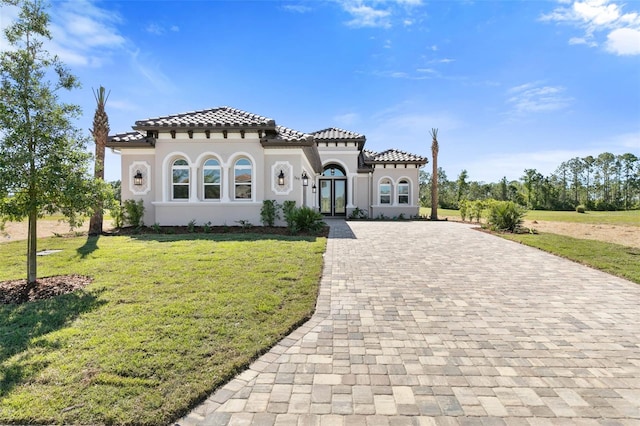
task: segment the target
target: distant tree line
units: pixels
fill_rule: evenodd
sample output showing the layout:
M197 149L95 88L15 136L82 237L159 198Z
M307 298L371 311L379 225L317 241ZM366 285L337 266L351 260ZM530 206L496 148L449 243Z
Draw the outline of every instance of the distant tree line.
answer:
M438 177L439 207L447 209L458 209L462 200L472 201L489 199L513 201L532 210L573 210L580 205L590 210L619 210L640 209L640 157L630 153L616 155L606 152L596 156L576 157L564 162L550 175L546 176L534 169L525 169L519 180L508 181L506 177L496 183L490 183L471 181L466 170L462 171L454 182L448 179L444 170L438 168ZM430 207L431 174L423 170L420 173L420 202L423 207Z

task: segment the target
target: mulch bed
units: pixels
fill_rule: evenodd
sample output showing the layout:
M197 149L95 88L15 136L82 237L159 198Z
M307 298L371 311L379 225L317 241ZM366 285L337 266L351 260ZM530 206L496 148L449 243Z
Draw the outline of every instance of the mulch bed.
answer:
M64 276L45 277L37 279L35 287L27 292L27 280L25 279L0 282L0 304L18 304L38 300L52 298L56 296L73 292L84 287L93 281L90 277L78 275L68 275Z

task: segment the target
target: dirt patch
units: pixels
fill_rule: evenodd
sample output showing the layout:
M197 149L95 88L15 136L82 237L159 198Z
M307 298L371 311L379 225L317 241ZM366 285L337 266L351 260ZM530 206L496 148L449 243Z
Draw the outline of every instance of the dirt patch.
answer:
M602 224L593 224L562 222L540 221L525 221L523 225L539 232L563 235L581 239L587 239L608 242L630 247L640 248L640 227Z
M38 221L37 225L38 231L38 238L42 238L72 233L87 234L89 227L89 222L88 220L80 227L73 229L69 227L68 223L61 221L43 219ZM5 242L23 240L27 240L28 230L28 220L20 222L8 222L5 224L4 231L0 233L0 242ZM103 231L109 231L113 229L113 224L109 221L105 221L103 227Z

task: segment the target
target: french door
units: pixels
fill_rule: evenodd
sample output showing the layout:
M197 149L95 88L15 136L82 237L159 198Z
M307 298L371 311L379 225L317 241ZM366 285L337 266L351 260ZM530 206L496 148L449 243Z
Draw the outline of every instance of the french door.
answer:
M319 185L320 189L319 193L320 203L320 211L323 215L332 216L342 216L346 215L346 179L337 179L319 179Z

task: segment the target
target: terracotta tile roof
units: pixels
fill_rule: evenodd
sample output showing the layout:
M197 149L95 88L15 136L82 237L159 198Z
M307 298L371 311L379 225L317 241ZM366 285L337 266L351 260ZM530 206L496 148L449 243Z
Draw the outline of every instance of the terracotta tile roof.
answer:
M368 150L363 150L364 161L367 163L412 163L425 164L428 162L427 158L395 149L390 149L380 152L376 152Z
M138 130L147 129L156 129L160 127L192 127L201 128L224 127L246 127L275 128L275 121L269 118L237 109L224 106L216 108L152 118L136 121L134 129Z
M365 139L365 136L354 132L338 128L328 128L311 133L315 138L317 140L325 140L348 139Z

